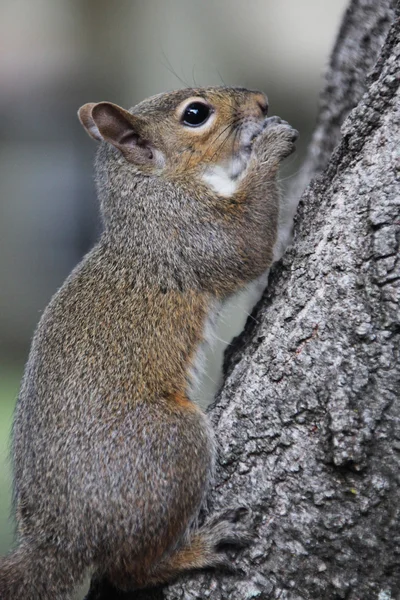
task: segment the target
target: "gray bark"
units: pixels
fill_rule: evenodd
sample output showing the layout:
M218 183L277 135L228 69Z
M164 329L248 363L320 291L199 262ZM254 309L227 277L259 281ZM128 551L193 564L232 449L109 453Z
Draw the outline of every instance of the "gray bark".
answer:
M236 340L226 359L226 382L209 412L220 444L219 470L210 503L211 511L240 501L250 506L257 537L247 550L230 550L236 573L209 572L188 575L166 589L143 592L130 598L178 600L318 599L381 600L400 598L400 410L399 331L400 262L398 256L400 232L400 93L399 89L400 31L398 2L388 0L352 0L331 58L319 119L303 171L291 193L297 193L312 179L300 202L293 246L271 273L269 286L240 339ZM113 597L98 592L97 598Z

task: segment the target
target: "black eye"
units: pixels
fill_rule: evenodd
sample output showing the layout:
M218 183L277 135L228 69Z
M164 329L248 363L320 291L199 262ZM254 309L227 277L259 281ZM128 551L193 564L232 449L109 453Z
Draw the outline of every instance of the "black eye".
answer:
M199 102L193 102L188 105L183 113L182 120L184 124L192 127L196 127L201 125L205 123L209 117L211 112L210 107L203 103Z

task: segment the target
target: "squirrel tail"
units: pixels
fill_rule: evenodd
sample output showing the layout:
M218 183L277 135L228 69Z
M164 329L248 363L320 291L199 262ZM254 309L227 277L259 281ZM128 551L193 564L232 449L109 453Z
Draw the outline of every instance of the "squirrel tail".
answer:
M52 548L35 548L24 544L17 548L8 555L0 558L0 600L66 600L70 598L74 589L82 580L85 573L85 567L76 561L71 560L70 556L62 556Z

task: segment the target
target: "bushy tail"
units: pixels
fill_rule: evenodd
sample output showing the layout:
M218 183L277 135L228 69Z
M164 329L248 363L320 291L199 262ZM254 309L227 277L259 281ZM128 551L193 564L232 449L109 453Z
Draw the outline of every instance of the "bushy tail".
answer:
M76 561L71 560L71 557L61 557L59 553L49 548L34 548L26 545L22 545L7 556L0 558L0 600L66 600L70 598L75 588L83 579L84 567Z

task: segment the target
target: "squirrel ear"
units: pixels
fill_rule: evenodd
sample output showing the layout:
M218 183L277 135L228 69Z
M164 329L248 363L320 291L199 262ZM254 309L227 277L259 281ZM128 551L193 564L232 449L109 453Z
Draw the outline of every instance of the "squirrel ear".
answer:
M92 110L96 105L96 103L87 103L81 107L78 111L78 117L81 123L89 135L91 137L97 141L101 141L103 139L92 117Z
M85 104L78 112L79 118L82 124L90 136L99 141L103 140L110 143L120 150L128 161L138 164L147 164L153 161L154 155L153 151L148 141L141 137L140 131L141 127L140 119L117 105L109 102L102 102Z

